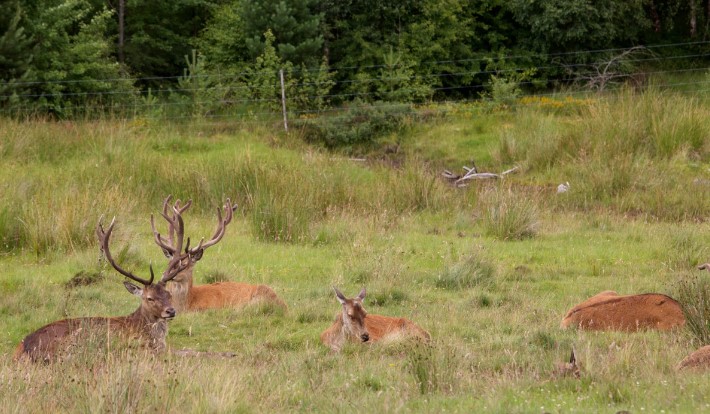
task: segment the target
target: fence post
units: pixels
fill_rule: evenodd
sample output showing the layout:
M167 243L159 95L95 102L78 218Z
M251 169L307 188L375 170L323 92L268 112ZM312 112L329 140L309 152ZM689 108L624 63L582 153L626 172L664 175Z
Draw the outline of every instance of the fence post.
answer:
M285 131L288 132L287 114L286 107L286 102L285 89L284 78L283 69L279 69L280 81L281 89L282 103L282 107Z

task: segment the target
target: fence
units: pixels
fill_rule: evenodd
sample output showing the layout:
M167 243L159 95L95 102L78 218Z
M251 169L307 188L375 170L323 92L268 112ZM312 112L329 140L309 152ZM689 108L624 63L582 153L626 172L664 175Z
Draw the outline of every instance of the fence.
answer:
M548 59L560 56L590 55L613 56L597 63L582 62L531 67L511 67L495 70L470 69L452 73L442 69L453 64L479 66L489 58L452 61L424 62L406 75L396 74L396 68L386 65L330 68L328 72L339 77L321 77L321 68L303 70L229 73L189 73L183 76L76 80L62 80L47 82L18 82L14 84L21 92L0 96L0 116L29 117L50 112L66 117L81 116L107 116L163 120L198 120L202 122L281 125L287 132L290 120L342 116L343 107L354 108L367 106L384 109L402 102L430 105L431 110L442 111L450 104L470 104L472 109L494 105L503 105L510 108L562 97L569 99L608 99L608 95L599 93L629 83L638 90L649 88L669 89L701 95L706 94L709 89L708 53L692 53L658 56L651 51L674 46L705 45L710 42L698 42L693 44L650 46L636 49L636 53L626 53L634 49L611 49L575 52L543 56ZM532 76L522 77L523 73L539 73L551 70L567 71L574 76L564 79L565 88L550 92L550 85L541 88ZM635 66L681 67L677 69L637 71L631 72L619 69L613 59L624 54L624 64ZM249 75L263 77L269 81L257 86L244 79ZM368 71L379 75L366 77L351 75ZM102 87L91 90L82 90L96 84ZM512 61L521 56L506 56L505 60ZM48 94L45 89L59 90ZM157 88L143 85L164 85Z

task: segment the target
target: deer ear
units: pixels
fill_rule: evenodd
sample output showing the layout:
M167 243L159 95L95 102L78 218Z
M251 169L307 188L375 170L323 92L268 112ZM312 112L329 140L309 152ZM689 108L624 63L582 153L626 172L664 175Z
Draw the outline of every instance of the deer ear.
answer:
M195 263L201 259L203 255L204 251L204 249L200 249L195 253L190 255L190 258L191 262Z
M143 289L142 289L135 285L129 282L125 281L123 283L127 290L132 294L141 297L143 293Z
M364 286L357 297L361 302L364 301L366 294L366 290Z
M341 304L345 304L346 303L346 299L345 297L337 288L333 287L334 291L335 291L336 297Z

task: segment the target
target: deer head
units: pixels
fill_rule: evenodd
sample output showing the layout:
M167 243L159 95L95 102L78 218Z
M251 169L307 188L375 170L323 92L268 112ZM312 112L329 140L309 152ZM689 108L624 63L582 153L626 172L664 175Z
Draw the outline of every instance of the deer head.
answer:
M341 304L343 308L342 312L343 332L346 337L353 337L364 342L369 341L370 337L365 325L365 318L368 314L363 307L363 302L366 295L366 291L363 287L358 296L352 299L346 298L337 288L333 287L337 299Z
M183 253L182 250L184 235L184 222L181 214L188 209L192 204L192 200L188 200L183 206L178 198L171 208L170 203L172 196L168 195L163 203L162 217L168 222L168 228L167 237L163 237L157 230L155 224L153 215L151 215L151 225L154 235L154 239L156 243L162 250L164 254L168 259L173 260L177 257L179 261L187 266L183 270L191 269L202 258L204 250L218 243L224 236L226 227L231 221L233 216L233 212L237 207L236 203L233 205L228 197L222 209L217 209L218 224L212 238L207 241L203 238L196 247L190 249L190 239L188 238Z
M172 279L187 267L178 257L169 262L158 283L154 284L154 273L151 263L150 270L150 279L144 279L120 267L114 259L109 247L109 242L115 223L115 216L108 228L104 230L102 223L103 216L97 226L96 233L101 246L101 250L109 263L121 274L138 283L138 285L125 281L124 285L129 292L141 298L141 305L138 312L144 321L152 323L162 320L164 321L169 320L175 317L176 312L171 302L171 295L165 288L166 283Z

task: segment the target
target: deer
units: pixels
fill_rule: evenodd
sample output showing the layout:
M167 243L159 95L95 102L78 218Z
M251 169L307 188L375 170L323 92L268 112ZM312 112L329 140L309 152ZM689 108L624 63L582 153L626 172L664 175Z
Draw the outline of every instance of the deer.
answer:
M570 309L561 321L561 328L574 327L585 330L609 330L633 332L641 330L654 329L665 331L685 325L685 317L680 304L672 298L663 294L651 293L632 295L620 295L614 291L603 291Z
M202 285L195 285L193 275L195 265L203 256L204 250L216 244L223 238L227 226L232 220L233 212L237 207L228 197L222 209L217 208L218 225L212 237L206 242L203 238L196 247L190 249L190 241L189 237L183 254L179 244L184 236L178 229L177 224L183 220L181 215L192 205L192 200L188 200L183 206L177 199L171 209L169 205L173 196L169 195L164 201L161 215L168 223L167 237L163 237L156 229L154 218L151 215L151 226L153 231L155 243L161 248L165 256L170 260L178 260L185 266L166 287L173 297L173 303L177 311L200 311L209 309L228 308L239 308L249 304L265 303L286 310L288 306L274 291L271 287L261 284L251 284L235 282L220 282Z
M337 300L342 304L342 312L338 313L333 324L322 333L320 338L323 344L329 347L334 352L339 352L347 341L358 343L371 343L379 341L386 342L395 341L401 339L410 338L426 342L430 342L430 334L408 319L371 314L367 313L363 307L363 303L366 295L366 289L363 287L358 296L352 299L346 298L337 288L333 287Z
M176 258L169 262L158 283L153 283L155 277L152 264L150 266L150 279L144 279L124 269L116 263L109 249L109 242L115 223L115 216L105 231L101 222L102 217L97 225L96 232L100 244L100 248L108 263L119 273L138 284L125 281L123 283L128 292L141 298L140 306L132 313L126 316L108 317L83 317L56 321L42 327L26 336L17 347L14 356L15 360L28 359L34 362L42 361L49 363L61 358L61 354L75 345L81 345L81 341L87 339L89 334L113 334L130 339L136 338L151 350L158 353L166 349L167 322L176 317L176 311L171 302L171 295L165 287L168 282L185 269L186 265Z
M676 367L677 370L685 370L689 369L694 370L707 370L710 366L710 345L705 345L684 358Z

